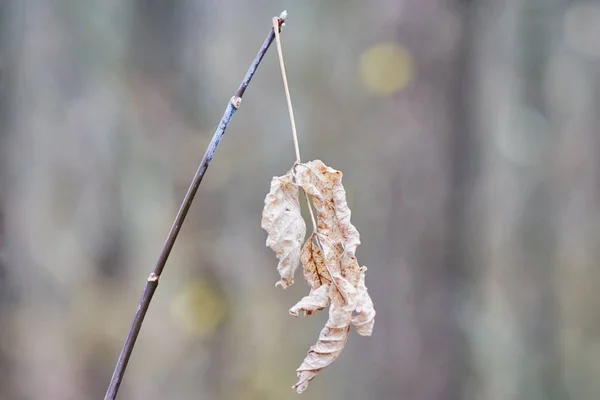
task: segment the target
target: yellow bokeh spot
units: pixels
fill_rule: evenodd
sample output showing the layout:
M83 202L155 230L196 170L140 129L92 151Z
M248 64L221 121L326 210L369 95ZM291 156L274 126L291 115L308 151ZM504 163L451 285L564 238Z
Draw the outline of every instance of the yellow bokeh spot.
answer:
M216 290L206 281L198 280L189 282L185 285L175 297L171 305L171 312L176 322L189 334L200 337L210 336L224 319L226 315L226 306L224 301Z
M391 94L402 89L412 80L413 74L413 60L407 49L397 44L391 43L381 43L370 48L363 53L360 58L360 73L362 81L367 91L377 94Z

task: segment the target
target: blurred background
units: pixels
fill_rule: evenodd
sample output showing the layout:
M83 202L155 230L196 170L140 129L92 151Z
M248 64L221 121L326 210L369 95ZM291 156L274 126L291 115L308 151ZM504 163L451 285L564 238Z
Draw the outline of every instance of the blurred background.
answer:
M289 15L282 39L304 160L318 159L343 172L353 222L362 234L357 258L368 267L367 284L377 312L373 337L362 338L353 331L341 357L317 377L302 396L306 399L503 400L597 399L600 395L600 323L598 288L600 281L600 2L569 0L372 0L236 1L164 0L4 0L0 2L0 400L102 399L148 274L152 270L177 209L227 103L270 29L271 18L287 8ZM295 371L324 324L328 313L294 319L287 310L309 291L299 272L294 286L285 291L275 287L277 262L259 222L271 176L285 174L295 159L276 52L272 46L261 65L212 162L170 258L143 327L121 389L120 399L295 399Z

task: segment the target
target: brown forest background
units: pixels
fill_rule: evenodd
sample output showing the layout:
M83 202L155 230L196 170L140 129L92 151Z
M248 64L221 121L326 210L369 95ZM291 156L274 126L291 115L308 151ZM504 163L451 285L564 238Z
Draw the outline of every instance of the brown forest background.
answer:
M367 283L378 314L371 339L352 334L344 354L312 383L304 399L509 400L597 399L600 395L599 251L600 247L600 2L564 0L321 0L317 1L3 0L0 9L0 400L102 399L141 292L189 182L224 109L269 30L271 18L286 8L290 14L282 38L304 160L319 158L343 173L353 220L363 238L357 256L369 269ZM301 279L287 291L275 287L277 262L260 227L261 210L271 177L286 172L294 160L288 117L274 46L265 58L210 167L164 273L120 391L122 399L294 399L295 371L326 320L326 313L306 319L289 317L288 310L307 290Z

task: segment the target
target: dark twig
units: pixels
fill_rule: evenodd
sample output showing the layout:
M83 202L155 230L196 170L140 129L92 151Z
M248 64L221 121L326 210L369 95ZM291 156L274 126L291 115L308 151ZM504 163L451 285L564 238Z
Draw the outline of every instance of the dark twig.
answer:
M176 216L153 271L148 278L131 326L120 354L108 388L104 400L114 400L117 395L122 379L151 300L157 288L159 279L193 200L205 173L232 117L239 107L246 89L275 36L274 28L271 28L270 32L252 63L234 96L230 100L218 126L193 179ZM279 31L285 22L285 11L279 18Z

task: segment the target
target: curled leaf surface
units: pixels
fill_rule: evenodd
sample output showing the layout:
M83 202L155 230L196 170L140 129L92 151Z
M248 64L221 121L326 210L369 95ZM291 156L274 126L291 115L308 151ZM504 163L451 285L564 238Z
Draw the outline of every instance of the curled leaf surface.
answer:
M305 359L297 370L297 382L293 387L298 393L302 393L308 386L311 380L315 378L321 370L331 364L341 353L348 339L351 312L337 304L332 302L329 312L329 318L325 326L321 331L317 343L310 348Z
M320 160L316 160L303 164L299 164L296 168L296 181L309 195L313 196L313 202L317 211L319 233L328 237L330 241L340 244L344 250L354 255L357 247L360 243L360 236L358 231L350 222L351 212L347 204L346 193L342 181L342 172L327 166Z
M355 326L358 333L363 336L371 336L374 324L374 320L376 314L373 303L368 293L365 283L365 275L366 267L361 268L361 274L358 286L357 302L355 311L358 315L353 316L351 323Z
M297 317L299 312L303 311L307 317L316 311L324 309L329 304L330 298L329 294L330 288L330 284L325 284L316 289L312 289L309 295L303 298L295 305L289 310L290 314Z
M294 387L298 393L302 393L316 376L339 356L347 342L350 326L354 325L359 335L370 336L374 327L375 311L365 283L365 267L360 267L355 253L360 241L359 232L351 222L351 212L348 206L341 172L326 166L320 159L309 162L297 164L294 169L282 177L272 178L271 191L265 200L262 226L269 234L267 243L275 252L280 261L278 267L282 279L279 283L285 288L293 283L293 275L299 261L303 264L304 277L311 288L309 295L304 297L290 309L290 314L297 317L301 311L307 316L329 306L329 317L325 326L321 331L317 343L311 347L297 371L298 380ZM318 221L316 229L302 246L306 228L301 216L298 198L299 186L312 198Z
M318 288L322 285L331 283L331 278L327 269L323 255L321 250L315 242L315 234L312 234L305 243L301 251L301 260L304 272L304 276L308 284L314 289Z
M265 244L274 250L279 261L277 269L282 279L275 284L286 288L294 283L294 273L300 261L300 252L306 232L306 226L301 214L301 210L298 196L299 190L293 179L293 175L291 171L285 175L272 178L270 192L266 197L260 226L269 233Z

